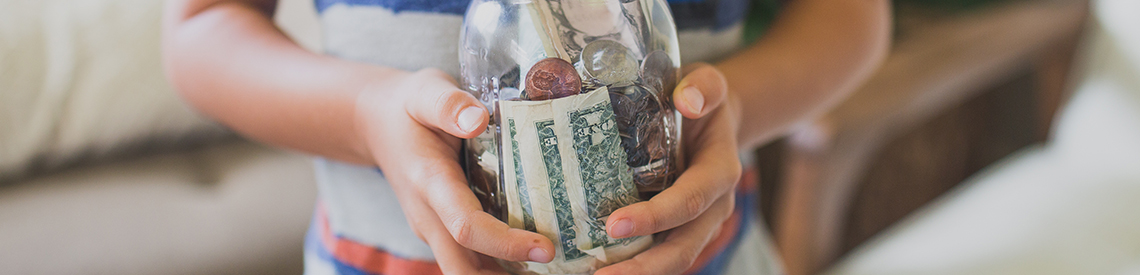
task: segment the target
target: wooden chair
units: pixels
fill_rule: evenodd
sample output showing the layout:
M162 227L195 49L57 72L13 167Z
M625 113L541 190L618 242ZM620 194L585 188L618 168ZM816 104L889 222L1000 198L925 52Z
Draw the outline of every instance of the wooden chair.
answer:
M888 58L878 72L846 101L823 117L799 127L787 139L760 151L758 159L761 164L762 181L762 212L766 212L788 272L792 275L813 274L828 266L850 247L845 239L852 222L849 217L862 183L868 168L875 165L873 161L892 140L981 95L989 88L1028 74L1034 85L1036 128L1034 135L1044 138L1054 113L1065 97L1065 80L1089 4L1084 0L1058 0L1053 1L1011 1L956 15L916 20L900 17L899 35ZM884 227L894 220L875 226Z

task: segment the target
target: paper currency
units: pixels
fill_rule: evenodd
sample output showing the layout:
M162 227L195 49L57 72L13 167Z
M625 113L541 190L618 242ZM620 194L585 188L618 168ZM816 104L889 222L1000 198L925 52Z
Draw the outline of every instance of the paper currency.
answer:
M646 248L653 241L648 236L612 240L604 230L605 219L615 210L638 201L637 190L620 141L607 89L602 88L585 94L544 101L502 101L500 105L508 133L503 145L509 148L511 161L504 161L504 169L510 169L504 175L509 187L519 196L508 198L508 221L514 227L530 229L527 221L533 221L535 231L555 241L557 250L555 261L548 264L532 263L530 268L556 273L585 273L604 265L625 259Z
M491 146L470 139L466 144L468 173L474 176L471 187L486 209L514 228L538 232L556 243L555 261L545 264L499 260L508 271L523 274L588 274L601 267L632 257L652 245L652 237L613 239L606 233L604 224L614 210L649 197L672 184L681 169L679 115L670 102L680 63L674 27L665 0L542 0L524 1L474 0L466 16L460 50L462 84L486 104L492 116L486 135L494 138Z
M529 14L539 33L543 33L542 37L547 53L547 57L557 57L567 60L576 60L587 43L597 40L606 39L618 41L626 45L638 45L645 32L642 13L637 7L642 6L639 0L632 1L626 4L619 1L607 0L541 0L528 4L530 8ZM641 56L643 52L642 47L635 47L635 54Z

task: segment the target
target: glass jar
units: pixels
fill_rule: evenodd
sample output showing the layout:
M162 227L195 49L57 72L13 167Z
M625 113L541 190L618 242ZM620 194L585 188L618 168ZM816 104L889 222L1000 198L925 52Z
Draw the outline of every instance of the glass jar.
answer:
M526 274L588 274L603 266L624 260L653 245L651 236L616 239L607 236L604 221L615 209L646 199L670 186L683 168L680 144L680 114L675 110L671 95L678 81L680 60L674 22L665 0L474 0L467 10L459 45L461 85L485 105L492 117L486 132L464 142L464 161L469 183L486 211L514 227L536 232L553 240L557 251L551 264L528 262L515 263L500 261L509 271Z

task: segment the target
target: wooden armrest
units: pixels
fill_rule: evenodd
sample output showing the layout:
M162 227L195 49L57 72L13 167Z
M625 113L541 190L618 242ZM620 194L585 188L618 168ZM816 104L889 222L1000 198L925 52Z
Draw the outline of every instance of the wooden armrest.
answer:
M790 275L812 274L837 258L839 243L846 220L844 215L869 158L889 139L972 97L979 91L1027 67L1037 54L1076 36L1087 12L1087 0L1067 0L1063 1L1016 1L948 18L910 30L906 36L896 42L888 58L876 74L843 103L819 119L795 130L789 138L785 174L786 181L778 195L774 231Z

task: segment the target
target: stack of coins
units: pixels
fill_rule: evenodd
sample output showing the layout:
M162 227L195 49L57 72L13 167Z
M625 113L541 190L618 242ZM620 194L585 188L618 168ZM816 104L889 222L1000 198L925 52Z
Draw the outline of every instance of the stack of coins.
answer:
M524 100L548 100L571 96L601 87L609 87L611 104L617 119L616 123L622 138L622 146L627 155L627 164L633 169L635 182L643 186L662 186L676 170L669 167L673 153L669 134L665 128L673 111L668 101L677 81L677 69L669 55L661 50L651 52L639 60L635 52L621 43L612 40L600 39L588 43L582 50L574 64L559 58L546 58L534 64L525 76Z

